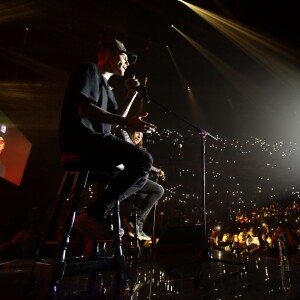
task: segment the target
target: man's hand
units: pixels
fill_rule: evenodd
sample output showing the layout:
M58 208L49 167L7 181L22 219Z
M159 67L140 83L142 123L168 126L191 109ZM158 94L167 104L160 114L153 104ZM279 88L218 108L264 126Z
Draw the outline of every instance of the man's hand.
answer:
M164 182L166 179L165 174L163 170L159 169L159 172L157 174L158 177L162 177L161 178Z
M140 85L140 84L139 80L134 76L136 75L134 75L132 76L125 81L125 85L128 91L128 93L132 94L136 94L137 92L135 87L139 85Z
M157 127L155 125L148 122L143 121L142 119L149 115L147 114L149 113L145 113L142 115L136 115L130 118L128 118L128 122L127 126L131 129L137 131L150 133L155 131Z

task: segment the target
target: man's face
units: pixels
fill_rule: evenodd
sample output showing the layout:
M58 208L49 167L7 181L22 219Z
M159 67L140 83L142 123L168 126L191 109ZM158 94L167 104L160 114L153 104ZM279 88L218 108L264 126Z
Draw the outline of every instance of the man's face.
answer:
M3 138L1 136L0 139L0 156L2 152L5 147L5 142Z
M121 52L115 51L117 52L111 52L112 63L113 73L117 75L122 76L124 75L126 70L130 64L129 65L127 54Z

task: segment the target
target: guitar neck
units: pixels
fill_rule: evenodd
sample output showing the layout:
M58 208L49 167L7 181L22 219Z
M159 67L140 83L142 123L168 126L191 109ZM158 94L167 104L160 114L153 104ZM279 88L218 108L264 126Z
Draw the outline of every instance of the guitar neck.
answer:
M160 173L161 171L161 170L153 166L151 167L151 171L153 171L157 173Z
M129 143L133 144L133 142L130 137L127 131L123 130L124 129L120 129L120 132L124 140Z

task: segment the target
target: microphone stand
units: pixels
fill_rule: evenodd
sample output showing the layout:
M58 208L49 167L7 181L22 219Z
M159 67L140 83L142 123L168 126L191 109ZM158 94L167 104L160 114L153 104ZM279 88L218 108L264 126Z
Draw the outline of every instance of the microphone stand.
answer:
M208 243L207 223L206 216L206 174L205 153L206 139L207 137L216 141L219 140L208 132L196 126L187 120L163 105L157 101L149 97L145 88L143 86L143 91L138 91L143 98L149 103L152 102L161 107L164 113L169 113L195 129L197 133L201 136L202 144L202 152L201 150L202 158L202 215L203 237L204 253L204 257L196 260L179 265L167 268L169 271L178 268L193 264L200 262L201 264L197 276L194 277L194 284L198 286L200 281L200 277L205 262L211 262L226 263L230 264L243 266L246 271L249 264L243 262L231 261L220 259L215 259L211 257L210 251Z
M157 200L154 205L153 218L152 235L152 248L153 250L156 246L155 228L156 224L156 214L158 202ZM156 177L155 182L157 183L158 181L158 177L156 173Z

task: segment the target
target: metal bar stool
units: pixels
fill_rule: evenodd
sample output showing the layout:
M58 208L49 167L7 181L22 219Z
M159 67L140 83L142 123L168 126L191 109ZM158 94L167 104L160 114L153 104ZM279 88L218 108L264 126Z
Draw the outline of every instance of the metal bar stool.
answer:
M58 193L57 199L49 221L47 229L37 252L30 275L28 285L30 288L41 279L48 284L50 294L55 294L57 285L65 276L89 273L94 273L109 270L115 271L116 277L116 283L119 285L124 282L124 272L125 258L123 254L120 233L120 215L119 202L115 203L113 209L114 241L114 256L108 257L97 256L93 255L89 257L77 257L70 259L66 257L76 213L78 209L81 194L85 188L89 175L89 171L85 166L82 157L78 154L63 154L61 161L61 166L65 171ZM61 224L62 232L60 239L54 237L59 223L58 221L62 213L64 222ZM56 254L52 257L47 257L47 248L56 246ZM63 208L65 204L68 200L68 207L64 212Z

